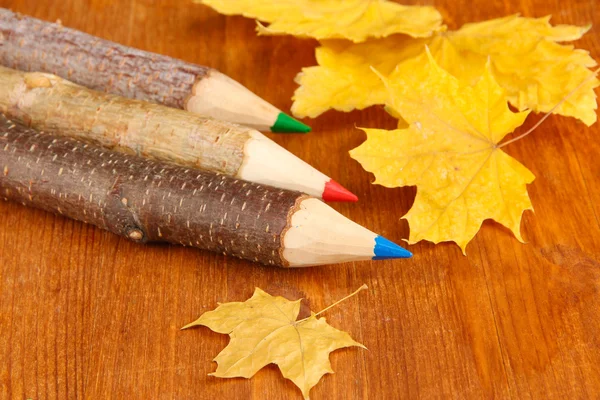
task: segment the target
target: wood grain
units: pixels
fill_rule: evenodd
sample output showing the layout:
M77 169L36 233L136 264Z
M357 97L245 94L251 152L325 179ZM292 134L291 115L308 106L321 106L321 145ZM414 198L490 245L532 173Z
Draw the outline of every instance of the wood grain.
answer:
M335 374L326 376L311 392L313 399L393 399L402 398L597 399L600 392L600 256L600 124L589 128L569 118L551 117L535 134L505 149L534 172L538 179L528 188L536 211L525 215L522 232L528 243L520 244L506 229L487 221L463 257L457 245L420 243L409 248L416 254L412 261L366 262L303 270L277 270L184 247L137 245L89 226L11 203L0 204L0 399L126 398L147 399L300 399L298 391L271 366L250 379L219 380L206 375L216 367L210 360L227 344L227 337L202 328L182 332L178 329L220 302L245 300L257 285L272 294L306 299L304 311L321 309L366 283L370 289L327 313L328 322L365 344L370 350L345 349L331 354ZM294 77L301 67L314 64L314 42L285 37L255 37L253 20L223 16L188 1L140 0L113 2L106 0L0 0L0 5L47 20L61 19L64 24L112 40L219 69L283 110L289 109ZM391 128L395 122L377 107L347 114L329 112L311 123L315 131L308 135L273 136L276 141L358 194L361 202L334 206L345 215L395 241L407 237L408 227L398 219L410 208L415 189L387 189L369 184L372 179L346 153L365 139L355 126ZM554 23L594 24L595 28L576 44L600 60L600 13L596 0L533 0L484 2L438 0L425 2L439 8L452 29L469 22L516 13L531 17L552 14ZM534 124L534 117L519 132Z

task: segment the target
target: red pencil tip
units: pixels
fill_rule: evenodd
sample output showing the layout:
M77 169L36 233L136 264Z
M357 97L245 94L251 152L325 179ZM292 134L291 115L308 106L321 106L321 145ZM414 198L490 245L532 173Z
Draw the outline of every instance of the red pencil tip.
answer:
M326 183L325 186L322 197L326 201L352 202L358 201L357 196L352 193L332 179Z

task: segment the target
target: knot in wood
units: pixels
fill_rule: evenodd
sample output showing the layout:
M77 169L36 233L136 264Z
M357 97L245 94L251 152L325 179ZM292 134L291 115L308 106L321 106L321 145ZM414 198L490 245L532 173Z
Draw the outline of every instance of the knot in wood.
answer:
M129 230L128 229L127 235L129 239L134 241L136 242L140 242L143 240L144 236L143 232L139 229L137 228L133 228Z
M48 75L41 73L30 73L25 76L24 80L28 89L41 88L48 88L53 86L54 84Z

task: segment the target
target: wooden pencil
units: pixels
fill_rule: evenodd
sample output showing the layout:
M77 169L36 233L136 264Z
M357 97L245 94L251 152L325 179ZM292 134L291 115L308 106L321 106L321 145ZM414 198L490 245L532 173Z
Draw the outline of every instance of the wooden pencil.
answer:
M328 201L357 201L356 197L340 185L278 145L256 130L235 124L204 117L173 108L96 91L77 85L54 75L42 73L29 73L0 67L0 111L36 129L91 141L107 148L128 152L161 160L214 171L250 181L303 192Z
M212 172L192 169L111 151L73 139L41 133L9 120L0 114L0 197L92 224L138 242L169 242L192 246L265 264L283 267L299 267L361 260L410 257L409 252L346 218L319 200L301 193L248 182Z
M48 72L90 88L123 96L166 105L222 120L245 125L261 131L309 133L310 128L277 109L234 80L214 69L165 56L128 47L75 30L63 27L60 23L51 23L18 14L6 9L0 9L0 63L11 68L33 72Z

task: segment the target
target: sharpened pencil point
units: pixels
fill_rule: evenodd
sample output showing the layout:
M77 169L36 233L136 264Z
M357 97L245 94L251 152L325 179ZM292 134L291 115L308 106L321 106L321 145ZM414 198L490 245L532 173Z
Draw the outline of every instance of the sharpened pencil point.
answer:
M408 258L412 257L412 253L398 245L380 236L375 237L375 246L374 251L375 255L372 260L392 259L399 258Z
M338 183L332 179L326 183L322 196L324 201L349 202L354 202L358 201L358 197L346 189Z
M271 132L282 133L307 133L311 131L311 128L308 126L282 112L278 116L276 121L271 128Z

